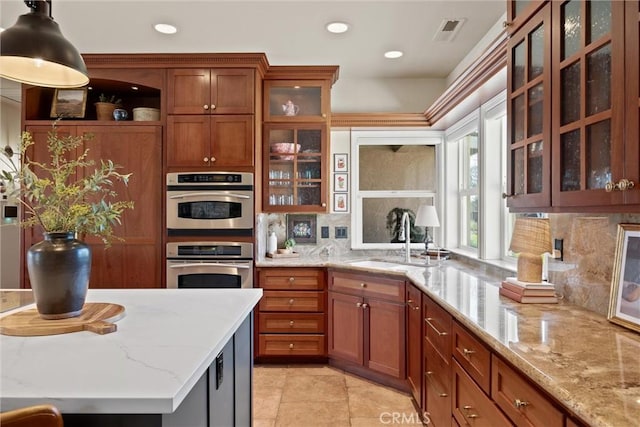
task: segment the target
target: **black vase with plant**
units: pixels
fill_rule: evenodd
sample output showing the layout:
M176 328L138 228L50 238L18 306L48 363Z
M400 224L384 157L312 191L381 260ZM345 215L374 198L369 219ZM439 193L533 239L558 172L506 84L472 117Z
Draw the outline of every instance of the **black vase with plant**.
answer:
M119 167L109 160L101 160L100 164L88 159L88 149L81 148L92 139L92 135L70 136L59 136L55 121L47 138L48 162L33 161L27 156L34 142L30 132L23 132L20 147L20 165L14 163L12 150L7 146L1 153L0 158L7 169L3 169L0 178L10 190L9 196L16 199L24 209L21 225L25 227L35 227L42 231L44 240L33 245L27 252L27 268L38 312L44 319L57 319L77 316L81 313L88 287L91 268L91 248L81 240L86 236L98 236L108 245L114 239L113 226L119 223L124 210L133 208L133 201L113 201L118 194L111 188L117 179L127 185L130 175L117 172Z

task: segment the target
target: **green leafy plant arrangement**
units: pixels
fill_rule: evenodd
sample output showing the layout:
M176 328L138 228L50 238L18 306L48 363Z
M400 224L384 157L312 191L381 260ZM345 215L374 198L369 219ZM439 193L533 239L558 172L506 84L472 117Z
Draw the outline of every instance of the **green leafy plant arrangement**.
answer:
M100 237L107 246L115 239L120 239L113 235L113 226L121 223L121 216L126 209L132 209L134 205L133 201L112 201L117 195L112 187L115 179L121 181L127 186L131 174L122 174L117 171L120 167L109 160L100 160L100 164L88 159L88 148L75 158L76 149L94 137L90 134L79 136L59 136L55 122L48 134L47 145L50 158L48 163L31 161L27 155L27 150L35 144L30 132L22 132L20 147L21 168L12 160L13 150L8 146L1 151L0 159L8 169L1 170L1 177L11 189L9 195L16 198L25 209L26 217L20 224L25 227L41 226L44 232L75 232L80 238L89 235ZM85 169L84 177L80 178L78 172Z
M284 245L286 249L291 250L292 250L294 246L295 248L296 242L293 238L288 238L290 239L285 240Z
M98 102L102 102L114 104L117 106L121 106L122 104L122 99L118 98L117 99L115 95L111 95L111 97L106 96L104 93L101 93L98 98Z

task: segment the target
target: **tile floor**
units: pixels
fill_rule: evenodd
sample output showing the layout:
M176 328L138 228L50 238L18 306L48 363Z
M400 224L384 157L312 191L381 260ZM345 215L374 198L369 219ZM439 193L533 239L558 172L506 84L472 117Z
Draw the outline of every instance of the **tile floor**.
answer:
M422 425L418 419L418 415L408 395L374 383L343 371L326 365L254 365L254 427L350 427L358 427L400 425Z

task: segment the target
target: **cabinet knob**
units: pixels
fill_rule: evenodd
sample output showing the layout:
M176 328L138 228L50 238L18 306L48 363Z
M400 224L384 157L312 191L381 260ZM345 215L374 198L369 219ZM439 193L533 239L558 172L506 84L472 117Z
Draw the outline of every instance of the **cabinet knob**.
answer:
M290 283L293 283L295 280L295 278L293 277L291 277L288 279Z
M367 287L366 286L366 283L360 283L360 287L363 288Z
M209 108L210 107L206 104L203 106L204 110L208 110Z
M363 303L362 306L363 309L365 309L369 306L368 305L367 303Z
M290 326L292 327L294 325L294 321L292 319L289 323Z
M216 160L216 158L215 157L211 157L210 160L211 162L215 162Z
M466 356L470 356L470 355L475 353L475 350L471 350L464 348L463 349L463 354Z
M289 349L293 349L294 348L294 344L292 343L289 344Z
M618 188L622 191L626 191L626 190L634 188L634 182L625 178L622 178L618 183Z
M326 207L328 205L324 202L322 203L321 204L322 207Z
M293 298L289 300L289 304L291 305L294 304L294 299Z
M507 28L513 25L512 24L512 23L508 21L503 21L502 25L504 27L502 28Z
M206 164L209 160L209 158L208 157L204 157L203 160Z
M520 400L521 399L515 399L514 402L514 406L518 409L523 408L529 405L529 402Z
M515 194L512 194L502 193L502 198L504 199L511 198L515 196Z
M359 309L362 305L362 303L358 302L357 301L356 305Z
M210 105L211 110L212 110L216 109L216 105L215 104L211 104L211 107Z
M321 115L324 119L325 117L326 119L327 115L326 113L322 113Z

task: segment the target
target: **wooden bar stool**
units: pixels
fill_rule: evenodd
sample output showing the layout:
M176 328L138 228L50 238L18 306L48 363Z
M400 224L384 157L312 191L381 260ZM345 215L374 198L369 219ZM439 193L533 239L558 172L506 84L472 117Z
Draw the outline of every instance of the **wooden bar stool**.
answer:
M63 419L61 414L55 406L47 404L36 405L12 410L0 413L0 426L5 427L63 427Z

